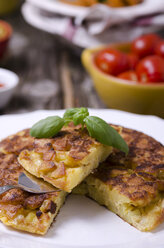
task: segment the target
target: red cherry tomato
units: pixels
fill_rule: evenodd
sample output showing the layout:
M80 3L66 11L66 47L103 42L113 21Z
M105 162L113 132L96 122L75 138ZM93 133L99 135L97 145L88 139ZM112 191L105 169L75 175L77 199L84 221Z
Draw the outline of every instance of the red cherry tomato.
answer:
M115 76L128 69L129 65L128 64L128 60L127 55L117 50L110 48L105 48L107 49L102 50L96 54L94 59L95 63L100 70L108 74L115 75Z
M8 45L8 42L10 38L12 33L12 29L10 25L7 22L0 20L0 58L2 58L5 53L6 50Z
M164 40L162 41L161 41L156 45L155 52L156 54L164 58Z
M136 66L139 61L139 59L137 55L132 53L128 53L130 54L127 54L129 62L129 69L133 69L131 70L135 69Z
M149 83L160 82L164 82L164 59L156 55L151 55L153 56L149 56L141 60L138 64L136 68L136 72L139 80L141 82Z
M146 34L148 35L143 35L134 40L132 43L131 49L133 53L137 54L140 58L142 58L146 56L154 54L155 47L156 45L161 39L158 35L154 34Z
M126 80L135 81L135 82L138 81L136 72L131 70L127 71L126 71L118 75L118 78Z

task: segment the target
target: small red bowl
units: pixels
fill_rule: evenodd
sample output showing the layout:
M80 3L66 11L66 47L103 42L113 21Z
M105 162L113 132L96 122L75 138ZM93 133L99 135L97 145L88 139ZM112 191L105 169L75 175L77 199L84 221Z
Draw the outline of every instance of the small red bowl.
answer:
M11 37L12 33L12 29L11 25L4 21L0 20L0 60L3 57L7 49L8 43Z

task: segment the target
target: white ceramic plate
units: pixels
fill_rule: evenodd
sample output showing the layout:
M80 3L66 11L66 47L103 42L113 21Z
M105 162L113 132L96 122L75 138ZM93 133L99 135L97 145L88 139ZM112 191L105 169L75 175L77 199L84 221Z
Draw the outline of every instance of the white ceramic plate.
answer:
M109 211L105 207L100 206L90 199L80 196L70 196L67 200L49 231L44 237L33 235L27 233L19 232L7 227L0 223L0 247L5 248L34 248L38 247L43 248L128 248L126 247L135 248L164 248L164 224L160 225L155 231L148 233L143 233L137 230ZM121 125L141 131L155 138L164 144L164 136L163 132L164 126L164 120L153 116L144 116L113 110L95 110L90 109L90 114L99 116L109 122ZM64 111L38 111L32 113L17 115L8 115L0 117L0 138L3 138L8 135L27 127L29 127L37 121L50 115L62 115Z

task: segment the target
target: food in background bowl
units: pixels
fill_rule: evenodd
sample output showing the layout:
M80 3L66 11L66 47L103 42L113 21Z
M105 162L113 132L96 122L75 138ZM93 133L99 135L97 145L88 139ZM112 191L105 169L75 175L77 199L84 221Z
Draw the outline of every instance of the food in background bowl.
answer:
M118 75L118 78L126 80L131 80L129 81L137 82L138 78L137 79L137 75L133 70L129 70L129 71L122 72L122 73Z
M155 53L160 56L164 58L164 40L162 41L161 41L156 45L155 49Z
M160 82L164 83L164 59L156 55L151 55L153 56L148 56L143 59L137 64L136 68L136 72L138 77L138 81L144 83L156 83Z
M0 59L2 58L7 48L8 44L9 41L12 33L12 29L10 25L7 22L0 20Z
M154 54L156 45L157 45L160 40L161 42L161 38L158 35L154 34L145 34L147 35L143 35L135 39L132 43L131 48L132 52L138 56L140 58L142 58L146 56Z
M94 62L98 69L105 73L109 75L116 76L119 78L140 83L164 83L164 58L163 56L164 42L158 35L154 34L146 34L148 35L143 35L134 40L131 44L128 52L126 51L121 51L118 49L112 47L108 47L100 50L94 54L94 59L93 57Z
M123 0L59 0L62 2L75 5L89 7L87 6L91 6L95 4L105 4L111 7L122 7L135 5L140 3L144 1L142 0L125 0L127 1Z
M85 49L82 55L82 61L87 70L91 76L93 80L96 89L99 95L108 107L141 114L150 114L157 115L164 118L164 81L160 82L149 82L147 75L141 77L145 79L142 81L138 81L138 77L137 73L136 68L141 62L144 58L149 58L149 56L138 60L133 70L128 68L117 75L108 73L103 71L97 66L95 57L99 54L104 50L111 49L116 50L125 55L131 54L131 42L125 43L112 44L109 46L104 46L91 49ZM111 56L107 56L108 59L113 57ZM132 66L129 62L129 68ZM155 54L152 56L156 56Z
M117 75L122 72L127 70L128 68L128 57L123 53L118 50L111 48L107 48L100 51L95 55L94 60L95 63L98 68L102 71L108 74Z

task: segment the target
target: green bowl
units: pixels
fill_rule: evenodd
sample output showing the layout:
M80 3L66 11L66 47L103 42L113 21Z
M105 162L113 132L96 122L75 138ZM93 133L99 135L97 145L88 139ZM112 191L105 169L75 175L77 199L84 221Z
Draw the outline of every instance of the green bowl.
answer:
M102 49L106 47L103 46L91 49L85 49L82 54L82 60L83 64L89 73L93 81L95 88L97 92L100 97L108 107L134 113L143 114L156 115L164 118L164 83L144 84L131 82L127 80L123 80L113 76L108 75L99 70L94 63L93 58L95 53ZM130 49L130 43L121 43L115 44L109 46L117 49L121 51L128 52Z
M11 12L14 11L19 4L20 2L20 0L0 0L0 15L2 16Z

